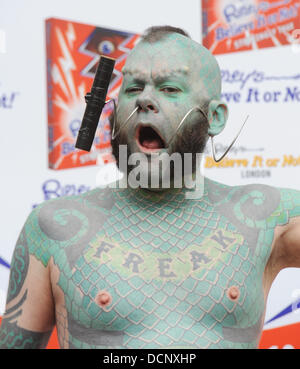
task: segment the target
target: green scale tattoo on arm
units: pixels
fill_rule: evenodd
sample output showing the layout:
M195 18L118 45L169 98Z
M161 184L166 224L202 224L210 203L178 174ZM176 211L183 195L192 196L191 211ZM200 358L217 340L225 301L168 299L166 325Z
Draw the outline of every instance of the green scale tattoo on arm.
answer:
M28 330L23 328L18 325L17 320L23 313L23 306L27 299L28 292L27 288L23 294L22 289L29 269L29 252L25 227L24 227L17 242L12 260L10 275L10 280L8 288L7 301L7 305L16 298L16 302L5 312L0 329L0 349L11 349L44 348L48 342L51 332L37 332Z
M0 332L0 349L38 349L45 348L50 336L51 331L44 333L40 333L20 328L16 322L12 323L7 319L3 319Z
M145 191L97 189L81 196L49 201L38 208L24 228L29 241L29 252L47 266L51 257L59 271L58 288L64 295L64 316L63 327L58 326L61 346L73 348L154 348L177 347L222 348L256 348L262 328L265 305L262 282L264 270L270 255L275 226L287 223L290 217L299 216L299 192L288 190L278 190L268 186L256 185L240 187L229 187L207 180L203 198L197 201L186 200L184 194L175 190L156 194ZM105 307L99 305L96 298L100 291L106 291L111 297L110 303ZM237 296L232 298L229 292L232 287L236 288Z

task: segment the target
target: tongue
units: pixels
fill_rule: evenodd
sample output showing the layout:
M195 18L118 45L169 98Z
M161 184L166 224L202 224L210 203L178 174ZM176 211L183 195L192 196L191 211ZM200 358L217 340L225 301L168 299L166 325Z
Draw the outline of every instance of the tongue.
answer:
M148 149L160 149L161 147L161 143L159 139L145 139L144 141L143 139L142 146L143 146Z

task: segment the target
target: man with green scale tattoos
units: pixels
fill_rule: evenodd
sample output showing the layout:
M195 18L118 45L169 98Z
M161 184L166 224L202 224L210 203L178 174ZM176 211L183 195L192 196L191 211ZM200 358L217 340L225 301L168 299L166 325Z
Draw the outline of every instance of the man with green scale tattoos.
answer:
M278 189L264 185L228 186L204 178L202 184L202 196L187 196L187 187L177 188L174 184L177 170L172 166L170 188L162 188L163 169L159 167L158 187L116 186L93 190L84 194L47 201L33 210L26 222L15 247L12 263L6 309L0 331L0 348L41 348L46 346L51 330L57 325L60 347L68 348L257 348L264 320L266 301L272 282L280 270L287 267L300 267L300 192L286 189ZM220 101L221 89L220 70L214 57L205 48L189 38L182 30L167 26L151 28L131 52L123 70L124 77L119 96L112 145L117 159L121 146L126 144L128 159L135 153L143 153L151 165L140 165L140 175L151 174L157 164L152 158L163 152L170 155L191 153L193 161L190 173L193 179L198 169L196 156L203 151L208 138L221 132L227 120L227 106ZM131 162L127 169L132 171L135 167Z

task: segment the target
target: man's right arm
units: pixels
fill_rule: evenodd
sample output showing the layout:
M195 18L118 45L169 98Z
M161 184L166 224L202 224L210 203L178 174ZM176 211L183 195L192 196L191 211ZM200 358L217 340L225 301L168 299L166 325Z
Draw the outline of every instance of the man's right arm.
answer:
M39 235L40 233L35 231L35 211L33 211L25 224L17 242L12 259L7 297L6 308L0 329L0 348L4 349L13 348L42 348L46 347L47 343L55 322L54 303L52 293L50 275L50 263L45 264L29 251L34 244L37 251L39 246L43 241Z

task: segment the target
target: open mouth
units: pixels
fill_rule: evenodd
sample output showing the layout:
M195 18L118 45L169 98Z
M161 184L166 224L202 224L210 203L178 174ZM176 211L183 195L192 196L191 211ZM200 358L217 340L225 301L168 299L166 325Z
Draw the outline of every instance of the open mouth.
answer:
M137 131L137 140L138 144L143 151L156 151L165 148L165 144L163 139L161 137L152 127L148 126L140 126Z

